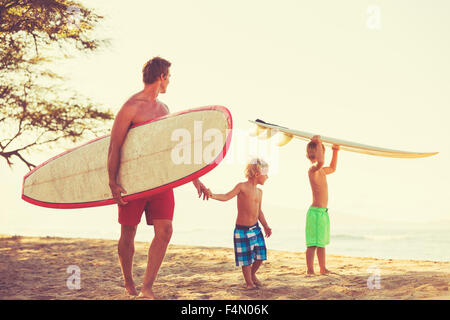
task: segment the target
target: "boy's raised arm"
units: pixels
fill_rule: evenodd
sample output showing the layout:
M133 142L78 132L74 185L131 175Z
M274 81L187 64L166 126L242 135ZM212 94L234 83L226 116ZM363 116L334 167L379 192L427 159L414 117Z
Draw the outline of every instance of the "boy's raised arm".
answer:
M241 183L239 183L229 192L225 194L211 194L210 198L221 201L227 201L231 199L236 196L240 192L241 188Z
M331 162L329 167L323 168L325 174L330 174L336 171L337 165L338 156L339 146L337 145L333 145L332 150L333 150L333 154Z

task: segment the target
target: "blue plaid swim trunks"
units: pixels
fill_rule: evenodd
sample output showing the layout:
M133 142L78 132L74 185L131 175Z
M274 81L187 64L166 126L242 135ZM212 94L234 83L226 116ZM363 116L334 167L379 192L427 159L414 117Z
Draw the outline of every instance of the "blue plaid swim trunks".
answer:
M234 242L235 258L236 266L246 266L251 265L257 260L267 260L267 252L265 243L262 231L257 222L254 226L248 226L236 225L234 232Z

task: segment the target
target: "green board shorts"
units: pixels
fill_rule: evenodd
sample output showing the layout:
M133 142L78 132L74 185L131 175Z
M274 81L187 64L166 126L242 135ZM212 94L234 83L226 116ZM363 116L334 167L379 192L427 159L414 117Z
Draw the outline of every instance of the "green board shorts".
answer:
M324 247L329 244L330 240L330 225L328 213L328 209L311 206L307 212L305 233L306 237L306 246L308 247L315 246L320 247Z

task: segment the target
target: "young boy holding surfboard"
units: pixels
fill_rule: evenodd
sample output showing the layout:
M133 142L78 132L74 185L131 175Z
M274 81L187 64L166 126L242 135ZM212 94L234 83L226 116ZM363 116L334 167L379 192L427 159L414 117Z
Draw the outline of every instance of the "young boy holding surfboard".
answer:
M328 188L326 175L335 172L337 164L337 158L339 147L338 145L332 145L333 155L329 167L323 167L324 163L324 158L325 148L320 140L320 136L315 135L307 145L307 157L313 165L309 169L308 174L313 196L313 202L307 213L305 232L307 249L306 252L307 275L314 275L314 257L316 250L320 269L320 274L328 274L329 270L326 269L325 262L325 246L329 244L330 230L330 226L327 206L328 204Z
M241 266L247 289L254 289L261 284L255 275L263 261L267 259L267 252L265 242L258 221L262 224L266 237L270 236L272 232L266 221L263 213L261 209L262 195L262 190L256 187L259 184L263 185L268 178L268 165L262 160L258 159L254 159L247 165L245 173L248 180L237 184L231 191L225 194L210 194L210 198L221 201L227 201L238 195L237 201L238 211L234 233L234 238L235 258L236 266Z

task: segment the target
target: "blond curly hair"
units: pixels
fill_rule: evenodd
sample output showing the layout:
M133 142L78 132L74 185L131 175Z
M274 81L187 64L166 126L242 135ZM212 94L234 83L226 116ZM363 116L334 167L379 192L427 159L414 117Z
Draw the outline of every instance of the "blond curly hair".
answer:
M250 179L255 177L259 172L260 174L263 168L268 168L268 164L263 160L258 158L254 158L248 163L245 170L245 174L246 178Z

